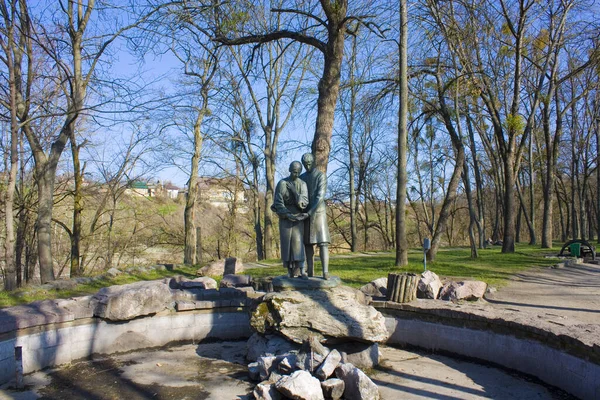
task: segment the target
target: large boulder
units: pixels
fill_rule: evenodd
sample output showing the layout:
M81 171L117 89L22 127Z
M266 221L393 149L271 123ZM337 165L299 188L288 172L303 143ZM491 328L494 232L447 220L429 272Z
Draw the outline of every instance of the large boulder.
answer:
M476 300L483 297L486 291L487 285L485 282L479 281L462 281L460 282L447 282L442 288L439 295L440 299L452 301L461 300Z
M289 399L300 400L324 400L323 391L322 392L320 381L314 377L307 371L300 370L291 374L289 377L287 376L277 381L275 385L278 391Z
M431 271L427 270L422 274L420 279L418 283L417 296L418 298L431 299L437 299L440 291L443 285L438 275Z
M383 342L387 340L389 336L383 315L371 306L367 306L364 294L358 290L343 286L323 290L295 291L276 292L265 295L263 300L253 311L251 317L251 325L256 332L263 333L277 332L294 342L301 343L314 335L322 344L335 339L346 341Z
M378 388L376 384L362 371L350 363L341 363L335 371L337 377L343 381L345 385L344 394L344 399L349 400L379 400L380 396Z
M93 297L92 301L95 305L94 315L98 317L114 321L118 321L129 320L141 316L153 314L172 307L173 301L170 288L168 284L162 281L144 281L123 285L112 286L100 289Z
M387 277L382 277L368 283L360 288L360 291L369 296L374 297L385 297L387 293L387 285L388 281Z

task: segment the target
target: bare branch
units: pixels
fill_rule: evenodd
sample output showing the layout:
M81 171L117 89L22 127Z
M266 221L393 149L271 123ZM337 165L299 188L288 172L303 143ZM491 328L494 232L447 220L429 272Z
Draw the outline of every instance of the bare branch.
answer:
M286 30L280 30L265 34L252 35L235 38L227 38L223 36L216 36L213 40L224 45L229 46L256 43L260 44L283 39L289 39L313 46L325 54L327 47L325 43L315 38L304 35L300 33Z

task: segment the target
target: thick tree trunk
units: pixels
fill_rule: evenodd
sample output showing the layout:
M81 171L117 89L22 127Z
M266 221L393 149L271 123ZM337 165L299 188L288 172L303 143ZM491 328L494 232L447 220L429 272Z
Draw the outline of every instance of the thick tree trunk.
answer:
M329 37L324 54L324 60L323 73L318 84L317 115L315 129L315 133L312 144L312 151L314 155L317 168L326 174L331 146L331 140L333 131L335 110L339 91L342 64L344 52L345 27L346 5L339 5L345 9L336 12L338 18L330 18L328 22L328 29Z
M55 179L56 165L52 165L48 162L43 164L45 168L36 167L36 174L38 190L38 215L36 223L37 236L38 240L38 257L40 268L40 276L42 284L55 280L52 252L52 224L53 202L53 196Z

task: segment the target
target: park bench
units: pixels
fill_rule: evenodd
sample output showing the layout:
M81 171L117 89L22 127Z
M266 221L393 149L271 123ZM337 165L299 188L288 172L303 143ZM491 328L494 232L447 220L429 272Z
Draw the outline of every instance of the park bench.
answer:
M568 251L568 255L576 257L588 258L595 259L596 254L595 249L588 241L581 239L574 239L576 240L571 240L565 243L561 249L560 253L558 255L559 257L567 255L564 251Z

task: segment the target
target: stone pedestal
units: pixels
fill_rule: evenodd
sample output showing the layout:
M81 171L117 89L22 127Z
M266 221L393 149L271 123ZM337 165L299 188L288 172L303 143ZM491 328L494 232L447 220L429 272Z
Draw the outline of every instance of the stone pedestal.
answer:
M279 276L272 279L273 291L294 290L314 290L335 288L336 287L341 286L342 283L340 278L336 276L330 276L328 280L323 279L322 277L310 277L307 279L303 279L298 277L292 278L285 276Z

